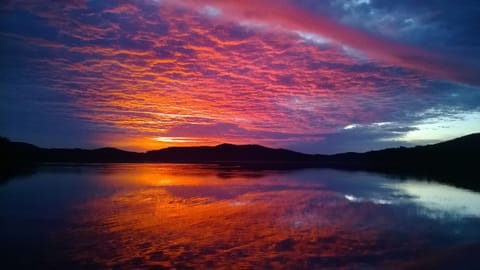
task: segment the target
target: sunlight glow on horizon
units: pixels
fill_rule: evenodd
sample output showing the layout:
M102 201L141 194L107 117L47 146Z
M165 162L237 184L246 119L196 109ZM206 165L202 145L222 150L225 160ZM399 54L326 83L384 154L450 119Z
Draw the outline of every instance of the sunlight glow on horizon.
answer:
M201 141L195 138L187 137L157 137L153 139L160 142L173 143L190 143L201 142Z
M444 141L469 134L474 133L480 133L480 112L475 112L469 113L461 112L453 115L445 116L439 116L422 120L414 126L416 130L409 131L399 138L400 140L408 142L419 143L431 141L435 142Z

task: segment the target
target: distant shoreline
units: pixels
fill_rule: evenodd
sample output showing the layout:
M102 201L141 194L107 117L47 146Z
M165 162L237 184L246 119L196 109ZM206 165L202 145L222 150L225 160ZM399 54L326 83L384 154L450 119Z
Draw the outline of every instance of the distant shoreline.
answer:
M258 145L241 145L223 144L215 146L173 147L141 153L125 151L113 148L103 148L91 150L79 149L49 149L41 148L31 144L18 142L11 142L5 139L0 140L0 147L2 151L2 161L0 167L2 178L6 178L16 173L41 164L89 164L128 163L150 163L213 164L229 166L239 166L240 168L258 170L264 169L283 170L313 168L327 168L343 170L365 171L419 177L436 180L475 189L480 189L480 132L437 144L407 148L403 147L387 149L362 153L345 153L332 155L306 154L284 149L273 149Z

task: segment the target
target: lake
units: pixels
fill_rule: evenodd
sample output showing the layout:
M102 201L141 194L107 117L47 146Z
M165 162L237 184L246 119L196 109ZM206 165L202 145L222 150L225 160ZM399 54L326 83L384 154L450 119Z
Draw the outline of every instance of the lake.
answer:
M339 269L454 269L479 269L480 239L480 193L433 182L419 181L413 178L392 178L380 174L322 169L308 169L284 171L248 170L233 166L174 164L93 164L89 165L44 165L30 175L16 177L0 184L0 216L1 264L7 269L106 269Z

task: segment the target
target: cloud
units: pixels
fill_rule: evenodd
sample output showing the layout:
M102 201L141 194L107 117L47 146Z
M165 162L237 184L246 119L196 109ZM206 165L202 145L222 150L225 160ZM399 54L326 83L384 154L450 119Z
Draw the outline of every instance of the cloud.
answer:
M227 141L234 143L245 143L245 139L248 138L248 143L267 143L275 146L284 145L290 142L305 139L314 138L318 138L318 134L291 133L277 132L265 130L247 129L238 126L238 125L230 123L215 123L213 124L183 124L177 125L163 133L162 133L160 137L171 138L194 138L199 141L207 139L213 139L218 142Z
M401 124L395 123L372 123L374 124L362 125L355 125L350 128L342 129L332 133L325 134L320 138L314 139L309 141L307 140L296 142L287 146L300 152L313 153L332 154L346 152L361 152L392 147L405 146L412 146L413 144L400 139L400 137L410 131L417 130L415 127L406 127Z
M119 14L133 14L138 12L139 10L137 6L133 4L129 3L120 3L119 5L109 9L107 9L103 11L104 13Z
M206 5L220 7L225 17L257 21L273 25L279 25L292 31L299 31L317 34L362 51L373 58L392 64L420 71L440 78L480 86L480 80L477 75L478 66L473 63L465 63L455 58L425 50L383 38L336 22L327 17L312 13L286 1L256 0L206 0L198 1L184 0L182 1L169 1L173 3L181 2L188 6L200 8Z
M469 112L480 110L480 94L477 87L434 81L420 73L391 64L365 60L357 55L345 53L344 48L330 44L319 44L295 32L247 26L173 5L166 5L164 0L159 8L150 2L137 1L127 5L108 2L90 1L87 6L67 7L57 4L47 8L30 3L23 7L18 3L17 9L0 18L0 50L2 78L2 108L9 108L4 110L11 135L18 134L23 126L31 134L42 133L42 128L31 128L31 121L14 121L13 111L30 106L32 100L46 92L40 105L31 107L38 111L50 107L59 109L49 115L51 122L62 121L61 115L93 132L99 145L112 145L134 149L149 149L178 143L155 145L154 137L181 138L207 144L224 142L255 143L283 147L301 142L303 146L295 149L322 152L325 142L334 140L327 147L347 150L348 143L341 144L342 140L355 142L355 133L366 148L380 145L376 139L397 136L411 130L416 122L440 114L453 114L460 111ZM380 131L353 129L350 133L342 128L353 124L365 127L378 122L392 122L400 124ZM268 18L277 19L274 8Z

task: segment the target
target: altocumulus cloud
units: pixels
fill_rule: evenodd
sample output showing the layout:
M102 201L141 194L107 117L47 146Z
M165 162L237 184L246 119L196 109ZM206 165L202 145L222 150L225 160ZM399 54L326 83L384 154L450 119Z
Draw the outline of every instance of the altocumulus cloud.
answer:
M408 139L409 134L425 134L425 121L437 121L441 115L450 119L480 112L480 93L474 73L479 54L474 25L479 22L472 15L476 7L458 7L466 13L460 20L447 12L453 6L446 2L435 6L429 1L422 2L418 9L427 12L427 7L433 7L432 15L419 12L411 1L394 4L390 1L218 1L165 1L14 1L2 5L0 21L1 91L1 124L6 136L48 146L109 145L139 150L177 144L256 143L319 152L359 151L387 146L408 145L415 142ZM61 126L62 140L49 140L56 132L46 132L45 126ZM480 130L479 124L471 122L469 129L455 131L457 135ZM464 48L469 55L458 55L459 48Z

